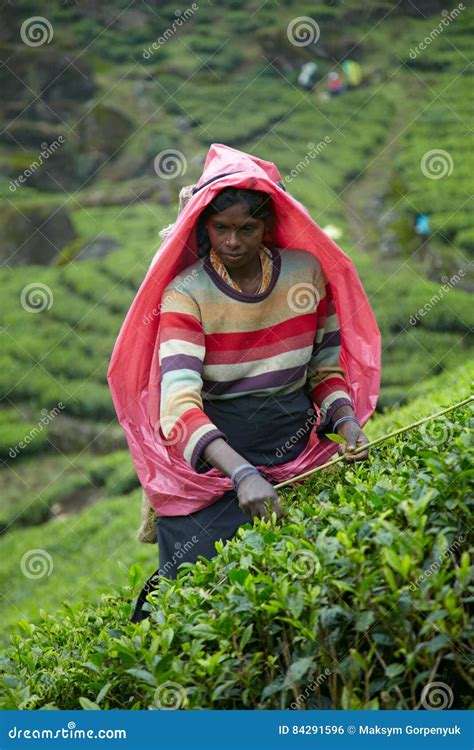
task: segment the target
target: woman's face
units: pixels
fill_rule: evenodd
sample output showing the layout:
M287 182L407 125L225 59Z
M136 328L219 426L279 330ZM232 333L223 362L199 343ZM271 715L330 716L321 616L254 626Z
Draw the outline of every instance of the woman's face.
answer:
M209 235L212 246L223 263L233 268L242 268L251 262L257 254L265 232L265 224L263 220L254 218L249 216L248 209L245 204L239 203L219 213L211 215L205 225Z

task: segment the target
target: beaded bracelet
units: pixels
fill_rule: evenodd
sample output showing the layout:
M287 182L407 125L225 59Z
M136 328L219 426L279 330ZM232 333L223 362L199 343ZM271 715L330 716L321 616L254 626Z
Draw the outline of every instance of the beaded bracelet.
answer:
M232 484L234 484L235 475L242 469L245 468L249 467L250 468L254 468L251 464L247 462L242 464L233 470L230 477Z
M333 424L333 430L335 431L337 426L341 423L342 423L349 420L355 421L358 425L360 428L360 424L359 422L355 416L348 415L340 418Z
M233 470L230 478L233 488L237 490L239 479L237 483L235 480L236 475L241 469L246 468L251 469L251 473L259 473L255 467L249 463L244 463ZM247 473L244 475L247 476ZM243 477L240 478L243 479Z
M234 490L237 490L242 480L247 477L255 474L260 475L260 472L254 466L253 468L248 470L241 475L234 483Z

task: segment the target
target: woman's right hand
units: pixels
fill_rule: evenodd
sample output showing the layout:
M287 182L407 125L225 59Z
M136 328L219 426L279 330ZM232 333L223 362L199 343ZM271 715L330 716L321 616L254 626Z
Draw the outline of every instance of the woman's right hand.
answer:
M278 496L272 484L258 474L250 474L240 481L237 490L237 494L241 510L253 519L256 516L267 520L271 517L267 509L266 504L270 501L274 511L279 519L283 514L278 498Z

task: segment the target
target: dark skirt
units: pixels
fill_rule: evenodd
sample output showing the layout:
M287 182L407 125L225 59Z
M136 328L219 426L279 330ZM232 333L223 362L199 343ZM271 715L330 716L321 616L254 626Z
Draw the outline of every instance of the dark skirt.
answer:
M203 400L203 409L215 425L226 434L230 446L252 465L271 466L289 462L297 457L305 448L316 420L316 414L305 387L296 392L278 397L261 397L249 395L237 398L215 401ZM253 520L240 509L236 490L230 489L208 507L185 516L171 516L159 517L157 521L157 538L159 557L159 567L148 580L139 595L131 621L136 623L148 616L149 611L141 609L148 593L155 588L160 577L176 578L179 566L184 562L195 563L200 555L208 559L216 555L215 544L217 540L227 541L233 538L240 526ZM199 474L208 471L213 467L201 460L197 468Z

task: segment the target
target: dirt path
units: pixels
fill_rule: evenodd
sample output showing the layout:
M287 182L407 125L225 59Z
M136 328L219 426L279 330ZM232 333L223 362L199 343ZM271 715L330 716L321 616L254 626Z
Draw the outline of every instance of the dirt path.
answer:
M397 200L393 196L393 182L396 177L394 166L397 155L401 147L401 138L405 129L421 108L420 102L416 100L413 86L409 88L399 84L393 87L393 100L398 106L391 126L387 132L385 141L377 150L377 155L369 161L362 175L341 195L346 205L345 215L354 243L360 250L377 253L378 258L400 255L401 251L397 234L388 228L397 216Z

